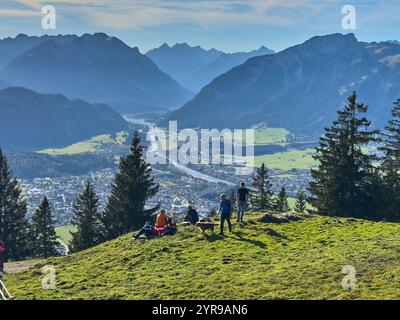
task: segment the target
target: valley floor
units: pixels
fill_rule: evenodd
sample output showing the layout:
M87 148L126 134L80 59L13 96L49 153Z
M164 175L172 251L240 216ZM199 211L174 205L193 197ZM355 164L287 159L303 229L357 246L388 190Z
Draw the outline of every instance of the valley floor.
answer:
M339 218L307 217L286 223L265 223L260 221L261 214L248 217L248 221L244 226L235 225L234 232L223 238L217 235L203 234L193 227L181 227L177 235L143 242L131 240L131 234L75 255L38 262L34 267L6 276L5 281L11 293L18 299L397 299L400 293L400 224ZM53 265L56 271L56 290L42 290L43 275L41 270L44 265ZM347 274L342 274L342 268L348 264L356 270L355 290L343 290L342 283Z

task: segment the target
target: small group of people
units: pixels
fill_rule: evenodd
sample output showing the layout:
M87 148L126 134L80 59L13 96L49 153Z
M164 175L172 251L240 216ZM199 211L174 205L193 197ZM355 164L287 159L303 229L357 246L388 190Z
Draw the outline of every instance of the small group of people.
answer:
M135 239L139 239L141 237L145 237L149 238L155 236L172 235L176 233L177 229L175 220L166 214L166 210L162 209L156 218L156 222L154 226L148 221L135 237ZM218 214L220 215L220 235L224 235L224 229L225 221L228 225L229 230L231 233L233 229L231 219L233 209L233 205L230 199L223 193L220 197L221 200ZM243 218L246 210L250 192L245 186L243 181L237 191L236 197L237 205L237 223L243 223ZM184 220L187 223L195 225L200 221L198 212L189 204Z
M171 216L167 215L166 210L162 209L156 218L156 222L154 226L149 222L146 222L142 229L138 233L134 238L137 239L144 237L148 238L156 236L173 235L176 233L177 229L176 221Z

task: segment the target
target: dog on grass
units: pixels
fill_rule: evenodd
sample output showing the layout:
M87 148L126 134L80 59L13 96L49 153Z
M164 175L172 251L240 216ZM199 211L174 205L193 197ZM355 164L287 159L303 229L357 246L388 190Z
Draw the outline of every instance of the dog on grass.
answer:
M211 230L213 234L214 232L215 224L213 222L205 221L200 221L196 223L196 227L200 229L202 232L203 233L208 230Z

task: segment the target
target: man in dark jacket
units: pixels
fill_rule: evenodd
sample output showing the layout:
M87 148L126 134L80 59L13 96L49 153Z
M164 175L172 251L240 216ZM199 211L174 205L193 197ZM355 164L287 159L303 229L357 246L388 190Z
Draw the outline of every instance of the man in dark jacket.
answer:
M237 222L243 222L243 218L247 204L248 199L249 195L249 190L245 187L245 183L243 182L242 182L237 192Z
M224 235L224 222L227 221L229 227L229 231L232 232L232 225L230 219L231 219L232 205L231 201L227 198L225 194L221 194L221 201L219 213L221 217L220 224L220 235Z
M189 222L194 225L199 221L199 217L197 212L190 204L188 207L187 213L184 220L185 222Z

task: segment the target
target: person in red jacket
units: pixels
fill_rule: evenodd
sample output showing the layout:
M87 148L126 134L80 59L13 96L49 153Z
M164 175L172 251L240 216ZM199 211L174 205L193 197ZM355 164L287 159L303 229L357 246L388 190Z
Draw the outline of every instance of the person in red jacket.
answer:
M4 242L0 240L0 274L1 276L4 272L4 256L5 246Z

